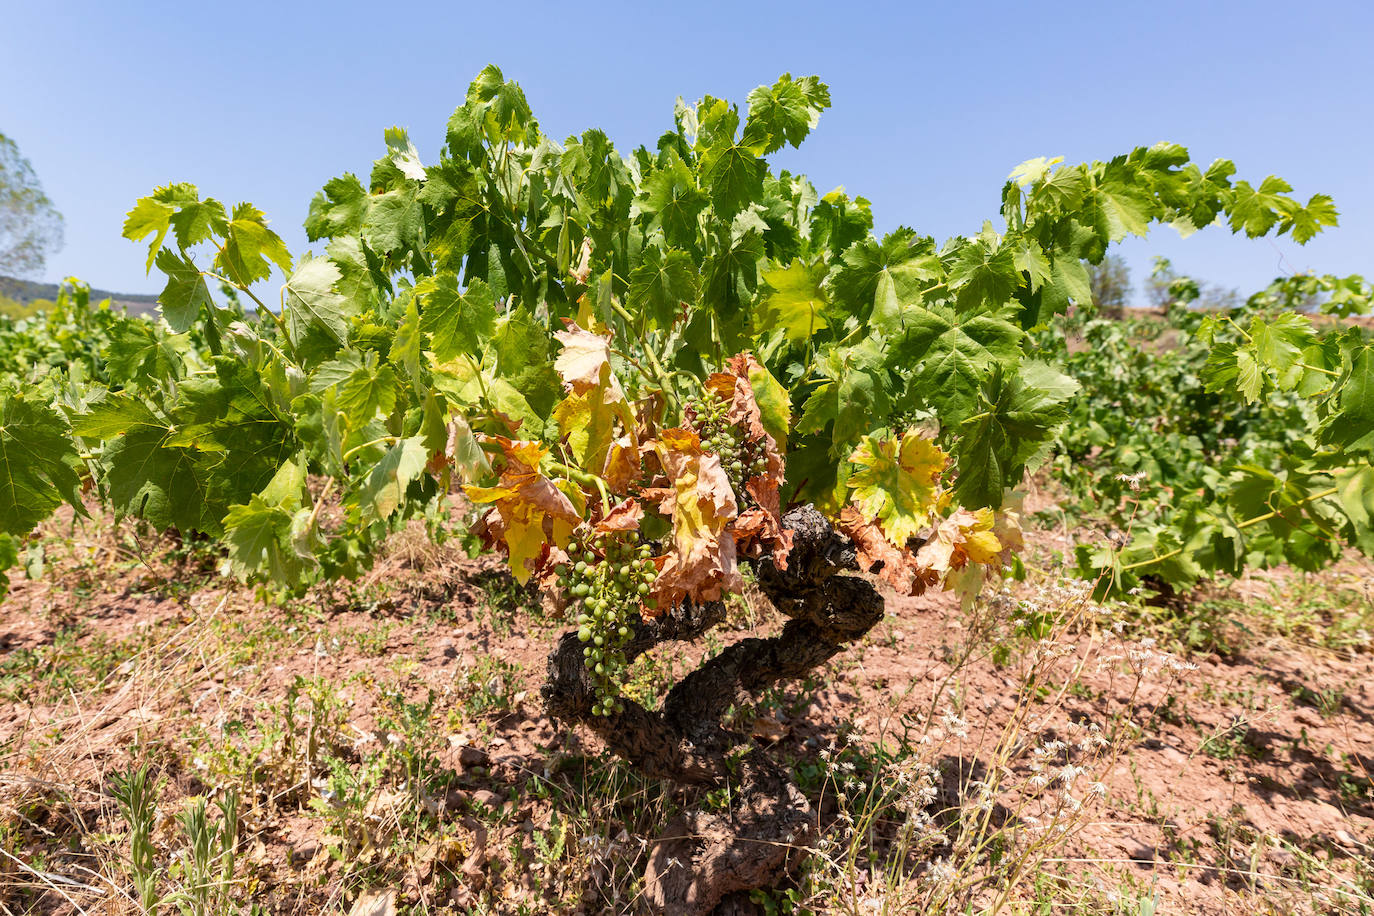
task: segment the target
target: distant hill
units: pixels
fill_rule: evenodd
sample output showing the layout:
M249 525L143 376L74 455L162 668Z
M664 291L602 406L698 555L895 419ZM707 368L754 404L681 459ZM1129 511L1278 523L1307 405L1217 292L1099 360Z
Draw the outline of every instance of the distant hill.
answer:
M56 301L59 290L59 284L33 282L4 276L0 276L0 299L8 299L23 305L39 300ZM96 302L109 298L115 306L122 306L128 313L143 315L155 313L157 304L157 296L149 294L132 294L112 292L93 288L90 292L92 302Z

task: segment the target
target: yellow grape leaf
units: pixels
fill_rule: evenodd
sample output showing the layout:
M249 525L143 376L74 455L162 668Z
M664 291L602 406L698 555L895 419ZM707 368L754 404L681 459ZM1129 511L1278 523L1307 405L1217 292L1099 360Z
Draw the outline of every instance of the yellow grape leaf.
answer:
M570 393L554 408L553 415L573 454L579 467L596 473L605 466L610 448L615 438L615 424L618 413L603 399L604 390L598 386L580 393Z
M671 484L664 495L660 510L672 519L672 542L654 585L660 613L685 598L703 601L719 600L724 592L742 589L743 581L737 567L734 537L727 530L739 511L732 488L717 455L703 454L699 437L689 429L668 429L660 435L657 446L660 460Z
M791 406L788 392L767 369L749 352L733 357L730 364L733 371L747 375L756 401L759 407L763 427L782 450L786 449L791 421Z
M487 530L505 542L513 575L523 585L536 570L530 561L539 559L550 541L564 540L581 518L572 501L563 493L555 482L540 472L538 465L547 452L540 443L494 436L506 459L497 487L464 486L465 492L474 503L495 504L485 520Z
M854 499L867 518L876 520L892 544L900 546L930 523L930 517L939 502L937 483L949 457L928 437L912 429L904 434L900 443L889 438L877 439L866 435L849 459L854 466L847 482Z

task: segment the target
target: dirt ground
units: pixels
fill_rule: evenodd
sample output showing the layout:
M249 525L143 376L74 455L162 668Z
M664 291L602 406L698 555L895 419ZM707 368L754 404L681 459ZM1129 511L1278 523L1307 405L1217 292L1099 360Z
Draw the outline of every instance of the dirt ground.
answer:
M682 806L712 802L644 779L604 756L593 738L543 717L538 692L558 621L544 620L492 557L467 558L454 542L437 547L413 530L396 537L383 561L361 581L286 600L218 576L211 556L102 517L83 522L62 514L44 526L34 580L15 569L0 624L0 912L137 913L128 823L114 797L115 776L146 764L157 784L153 866L168 894L188 884L181 813L196 797L240 797L239 856L228 895L244 913L468 912L644 912L643 876L660 824ZM998 823L1033 824L1024 798L1038 750L1092 729L1104 746L1085 757L1071 825L1011 896L1008 912L1178 913L1367 912L1374 889L1374 663L1369 566L1351 562L1317 577L1277 571L1215 590L1190 609L1085 610L1051 636L1027 628L1028 609L1079 599L1051 581L1057 534L1036 537L1040 573L992 610L965 610L948 594L889 600L889 619L815 677L738 708L735 722L805 772L836 849L855 842L860 818L832 765L846 751L873 773L914 754L946 775L1007 772L994 791ZM879 880L895 829L869 825L866 862L820 851L791 885L763 891L737 912L903 912L957 849L908 850L904 884ZM764 600L733 607L726 633L641 664L637 686L649 697L722 645L779 624ZM955 811L979 775L927 803ZM899 820L882 795L874 823ZM970 897L979 912L991 890Z

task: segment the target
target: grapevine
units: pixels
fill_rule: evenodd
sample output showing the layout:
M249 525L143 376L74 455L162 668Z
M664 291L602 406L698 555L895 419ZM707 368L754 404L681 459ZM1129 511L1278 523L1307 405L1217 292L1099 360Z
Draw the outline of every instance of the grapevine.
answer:
M768 799L800 794L777 762L720 723L737 696L810 671L868 632L885 612L870 573L905 595L941 587L970 595L1015 564L1023 540L1015 488L1050 452L1081 390L1060 352L1037 341L1058 315L1091 298L1087 270L1117 241L1165 222L1186 232L1218 223L1251 237L1285 233L1302 244L1337 221L1326 195L1297 199L1282 179L1242 180L1226 159L1200 168L1180 145L1161 143L1103 161L1070 164L1042 157L1018 165L1000 191L999 224L941 242L907 227L877 236L869 203L772 167L769 156L805 140L831 102L818 77L785 74L738 105L712 97L678 105L656 146L621 152L596 128L559 142L543 132L520 87L492 65L480 72L448 123L443 151L427 165L403 129L386 130L383 151L365 178L345 172L314 195L304 228L316 251L292 253L252 203L226 204L188 183L167 184L134 204L123 230L165 279L157 324L110 324L90 380L53 361L42 378L5 381L0 467L16 485L0 491L0 562L14 563L17 544L64 501L83 511L87 490L118 514L219 542L228 574L292 591L363 573L391 534L416 519L443 537L459 496L475 509L472 531L504 556L516 581L538 583L569 605L572 627L552 648L543 699L552 715L587 726L646 773L685 783L738 785L726 828L743 839L761 869L778 867L816 821L803 802L780 814ZM1252 470L1235 483L1236 503L1265 504L1266 523L1326 525L1331 501L1301 496L1339 486L1348 537L1369 544L1374 355L1354 337L1320 340L1299 322L1283 319L1201 326L1208 389L1234 388L1251 401L1272 390L1316 400L1311 440L1276 487ZM624 695L626 671L638 656L666 642L698 639L724 620L724 601L743 590L749 574L789 622L772 638L738 641L691 672L653 710ZM1195 513L1181 543L1155 538L1169 562L1239 543L1230 527ZM1363 281L1323 286L1347 310L1365 293ZM1087 557L1086 565L1133 574L1140 557ZM732 889L712 884L705 906ZM732 875L728 850L715 872Z

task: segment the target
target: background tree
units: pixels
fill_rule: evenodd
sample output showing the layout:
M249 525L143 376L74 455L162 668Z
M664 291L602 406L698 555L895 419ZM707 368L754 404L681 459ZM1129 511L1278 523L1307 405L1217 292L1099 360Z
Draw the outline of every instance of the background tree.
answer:
M1238 290L1208 283L1200 283L1191 277L1178 274L1169 259L1157 255L1146 289L1147 297L1152 307L1164 310L1174 303L1180 302L1202 310L1213 311L1226 311L1238 308L1243 300Z
M1088 266L1090 287L1094 304L1101 313L1113 317L1121 317L1123 310L1129 305L1132 292L1129 267L1120 255L1112 254L1107 256L1098 264Z
M0 132L0 274L15 276L29 276L41 273L48 255L60 249L63 241L63 218L44 191L35 171L13 140Z

